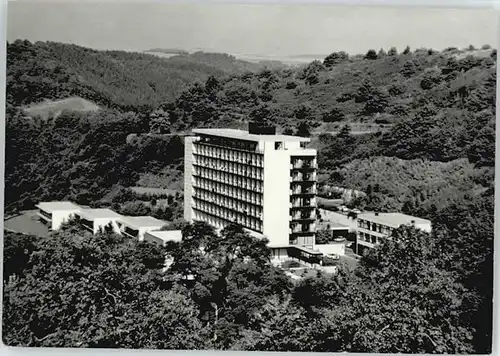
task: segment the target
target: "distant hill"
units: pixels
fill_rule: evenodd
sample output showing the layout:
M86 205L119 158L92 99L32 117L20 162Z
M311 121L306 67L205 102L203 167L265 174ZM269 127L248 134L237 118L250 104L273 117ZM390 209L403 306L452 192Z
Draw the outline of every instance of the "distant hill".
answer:
M163 102L174 99L184 89L194 82L204 82L211 76L220 77L258 70L260 66L239 60L231 56L222 54L207 54L200 52L188 56L178 55L168 59L149 54L120 51L99 51L75 45L52 42L38 42L34 44L27 41L18 40L7 45L7 101L9 105L18 106L41 102L46 99L54 100L78 96L102 106L128 111L146 111L156 107Z
M99 110L99 106L89 101L79 97L72 97L70 98L50 101L50 100L40 103L27 106L23 108L26 113L30 116L39 116L45 119L50 116L57 117L64 111L81 111L86 112L91 111L95 111Z
M335 52L320 61L315 61L296 67L269 69L235 75L208 86L193 85L174 100L160 106L170 120L166 124L172 132L191 127L244 127L249 118L270 120L284 131L293 132L300 123L306 123L310 132L323 132L338 133L346 123L352 126L351 133L364 133L385 131L393 126L413 119L418 111L426 107L438 118L454 117L462 123L467 117L485 109L494 109L496 77L496 51L491 49L481 50L446 50L440 52L428 49L408 50L401 53L394 51L368 51L366 55L350 56L342 52Z
M188 55L189 53L190 52L180 49L173 49L165 48L167 49L161 48L154 48L143 51L145 52L158 53L169 54Z

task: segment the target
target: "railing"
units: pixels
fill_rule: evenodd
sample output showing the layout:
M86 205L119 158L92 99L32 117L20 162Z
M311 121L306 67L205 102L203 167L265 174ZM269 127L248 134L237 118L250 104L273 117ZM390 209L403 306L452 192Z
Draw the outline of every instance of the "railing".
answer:
M316 201L312 199L310 201L296 200L295 200L290 203L290 207L295 208L312 208L316 207Z
M292 214L291 216L292 220L315 220L316 218L316 214L313 212L309 214L300 213L296 214Z
M221 166L204 164L200 162L193 162L193 166L200 167L204 169L208 169L218 173L223 172L227 174L231 174L237 176L254 179L257 180L261 181L263 180L263 176L262 172L256 173L248 172L247 170L241 169L234 169L234 170Z
M311 181L316 181L316 175L312 174L308 175L304 174L300 174L296 175L293 175L291 178L292 182Z
M307 189L295 188L297 189L292 189L290 192L291 194L295 195L306 194L304 195L311 194L316 194L317 192L317 190L313 188L305 188Z
M205 188L198 186L196 186L193 188L202 190L210 194L216 195L239 201L250 204L255 205L260 207L263 203L261 199L258 200L250 198L245 198L241 196L235 196L229 193L221 191L216 189L211 189ZM218 200L222 200L222 198L220 197L214 197L211 199ZM200 198L205 194L199 193L195 193L195 196L199 194Z
M234 187L239 189L243 189L247 190L251 192L263 194L263 187L253 186L250 184L245 184L237 182L230 182L218 177L209 177L203 174L197 173L199 172L194 172L193 175L196 178L206 180L206 181L211 183L213 182L217 182ZM196 182L195 181L195 185L201 185Z
M193 152L194 155L199 156L210 159L215 159L223 161L230 163L235 163L247 166L250 166L262 169L264 165L262 161L249 160L241 159L233 159L227 156L221 155L206 155L201 152Z
M262 213L256 211L254 212L250 209L251 210L246 209L244 213L239 212L242 208L235 205L226 205L219 199L203 196L202 194L196 193L193 196L193 198L198 199L228 211L236 214L240 214L261 220L262 218Z
M316 163L308 162L292 162L291 167L293 169L315 169L317 168L317 164Z
M248 153L253 153L261 155L265 152L257 147L254 149L249 149L251 148L245 149L243 148L233 147L229 145L225 146L226 145L219 145L214 143L210 143L198 141L196 141L195 146L196 148L196 145L202 146L206 146L208 148L214 147L215 148L220 148L228 150L243 152Z

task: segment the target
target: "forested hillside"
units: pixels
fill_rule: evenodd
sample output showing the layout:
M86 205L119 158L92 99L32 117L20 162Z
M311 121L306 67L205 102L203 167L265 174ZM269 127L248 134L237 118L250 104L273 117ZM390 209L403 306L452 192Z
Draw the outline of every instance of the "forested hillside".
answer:
M345 123L365 123L367 128L377 131L378 125L388 125L402 123L415 119L416 112L428 106L429 116L438 118L437 125L448 126L448 120L454 122L453 126L464 128L460 121L465 120L469 112L477 113L483 110L495 108L496 52L491 50L491 56L475 56L473 50L463 51L452 49L441 52L429 50L405 51L400 55L393 49L389 53L369 51L365 56L350 57L344 52L333 53L322 62L316 61L302 67L279 70L263 70L259 72L209 80L204 84L197 84L180 94L176 100L167 102L160 106L159 116L163 116L163 120L156 119L172 131L193 126L241 125L249 118L266 118L288 131L303 123L319 132L336 131Z
M195 127L244 127L249 119L266 120L277 125L282 132L310 136L317 150L322 183L365 191L366 197L348 203L353 206L381 211L399 210L431 219L435 228L432 239L414 232L400 231L401 243L384 245L371 256L365 257L357 277L340 285L348 291L343 294L325 280L307 280L302 288L291 289L269 269L254 271L252 266L232 266L230 284L247 286L251 292L243 296L207 278L193 291L184 289L168 295L180 308L161 309L163 295L154 305L166 313L200 313L196 319L185 319L186 334L197 336L192 340L155 341L125 339L119 334L101 336L100 325L92 325L94 334L85 339L88 346L122 345L129 347L155 347L159 345L265 350L400 352L488 352L491 335L494 192L496 51L486 46L481 50L410 50L369 51L364 55L350 56L341 51L299 68L246 70L228 56L198 60L193 54L166 59L138 53L102 52L71 45L17 41L8 45L5 189L6 211L28 209L41 200L71 199L81 204L101 205L105 196L117 191L107 203L130 214L149 213L171 221L181 215L181 195L167 197L167 208L143 201L123 187L131 187L141 182L172 182L182 179L183 143L179 134ZM29 117L23 109L27 104L76 96L100 105L99 112L63 112L56 118ZM10 343L52 346L55 341L43 333L16 329L26 315L12 314L13 332ZM40 290L36 273L8 292L13 313L23 310L27 300L22 291L25 286ZM261 278L271 278L259 287L238 279L238 268L249 268ZM244 300L246 308L226 304L216 323L212 308L225 300ZM140 309L131 320L163 317ZM301 293L317 290L312 306ZM168 340L168 326L154 340ZM406 324L416 317L425 330ZM266 297L255 300L249 296L254 290ZM276 295L273 284L286 291L285 296ZM63 247L73 251L72 236ZM83 327L74 334L78 340L87 329ZM151 292L161 288L148 279ZM439 300L422 306L416 301ZM48 241L32 248L44 250ZM33 261L45 268L48 261ZM109 242L110 246L121 246L122 242ZM123 296L125 310L129 299Z
M231 225L218 234L203 222L184 226L182 243L168 243L165 248L115 235L108 232L93 236L76 224L69 224L64 230L42 238L6 233L4 276L3 341L10 346L189 349L208 349L262 351L417 353L441 353L460 354L488 352L490 314L482 309L477 296L491 297L491 289L474 290L469 281L479 278L492 278L476 251L493 233L485 227L491 223L491 217L476 212L493 203L490 199L452 208L449 212L452 222L445 215L437 219L435 233L430 235L408 227L398 229L390 240L364 258L354 274L340 264L337 276L323 273L294 282L279 268L272 266L266 242L251 236L239 226ZM174 262L167 271L162 271L165 252L174 257ZM461 238L475 233L484 234L484 240ZM464 254L463 243L471 244L470 255Z
M162 102L174 99L180 91L196 81L204 81L211 75L218 76L231 73L241 73L248 70L257 70L260 66L237 60L233 57L225 54L212 54L198 53L188 56L177 56L167 59L147 54L118 51L99 51L74 45L51 42L38 42L34 44L19 40L7 45L7 103L14 106L35 103L45 99L52 100L74 96L78 96L104 106L127 111L147 111L157 107Z

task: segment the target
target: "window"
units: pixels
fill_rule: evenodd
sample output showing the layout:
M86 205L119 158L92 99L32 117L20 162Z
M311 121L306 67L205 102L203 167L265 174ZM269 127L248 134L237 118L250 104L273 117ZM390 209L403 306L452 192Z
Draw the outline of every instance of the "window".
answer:
M276 142L275 143L275 150L279 150L283 149L283 142L278 141Z

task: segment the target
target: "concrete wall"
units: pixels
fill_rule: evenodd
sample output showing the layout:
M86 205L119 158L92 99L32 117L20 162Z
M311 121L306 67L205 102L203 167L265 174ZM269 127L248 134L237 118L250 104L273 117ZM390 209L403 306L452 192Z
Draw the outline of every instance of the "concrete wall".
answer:
M430 233L431 233L432 229L431 223L430 222L428 223L416 223L415 226L416 228L420 229L425 232Z
M73 210L69 211L54 211L52 214L52 224L51 229L54 231L59 230L62 224L69 221L79 210Z
M160 230L161 229L163 225L159 226L153 227L143 227L139 229L138 236L139 241L143 241L146 233L150 231Z
M345 244L343 241L342 243L322 244L317 244L315 245L315 249L321 252L326 255L330 255L334 254L342 256L346 255L345 254Z
M269 240L269 246L289 245L290 209L290 156L287 150L275 150L274 142L266 142L262 145L264 148L264 174L263 207L263 233Z

